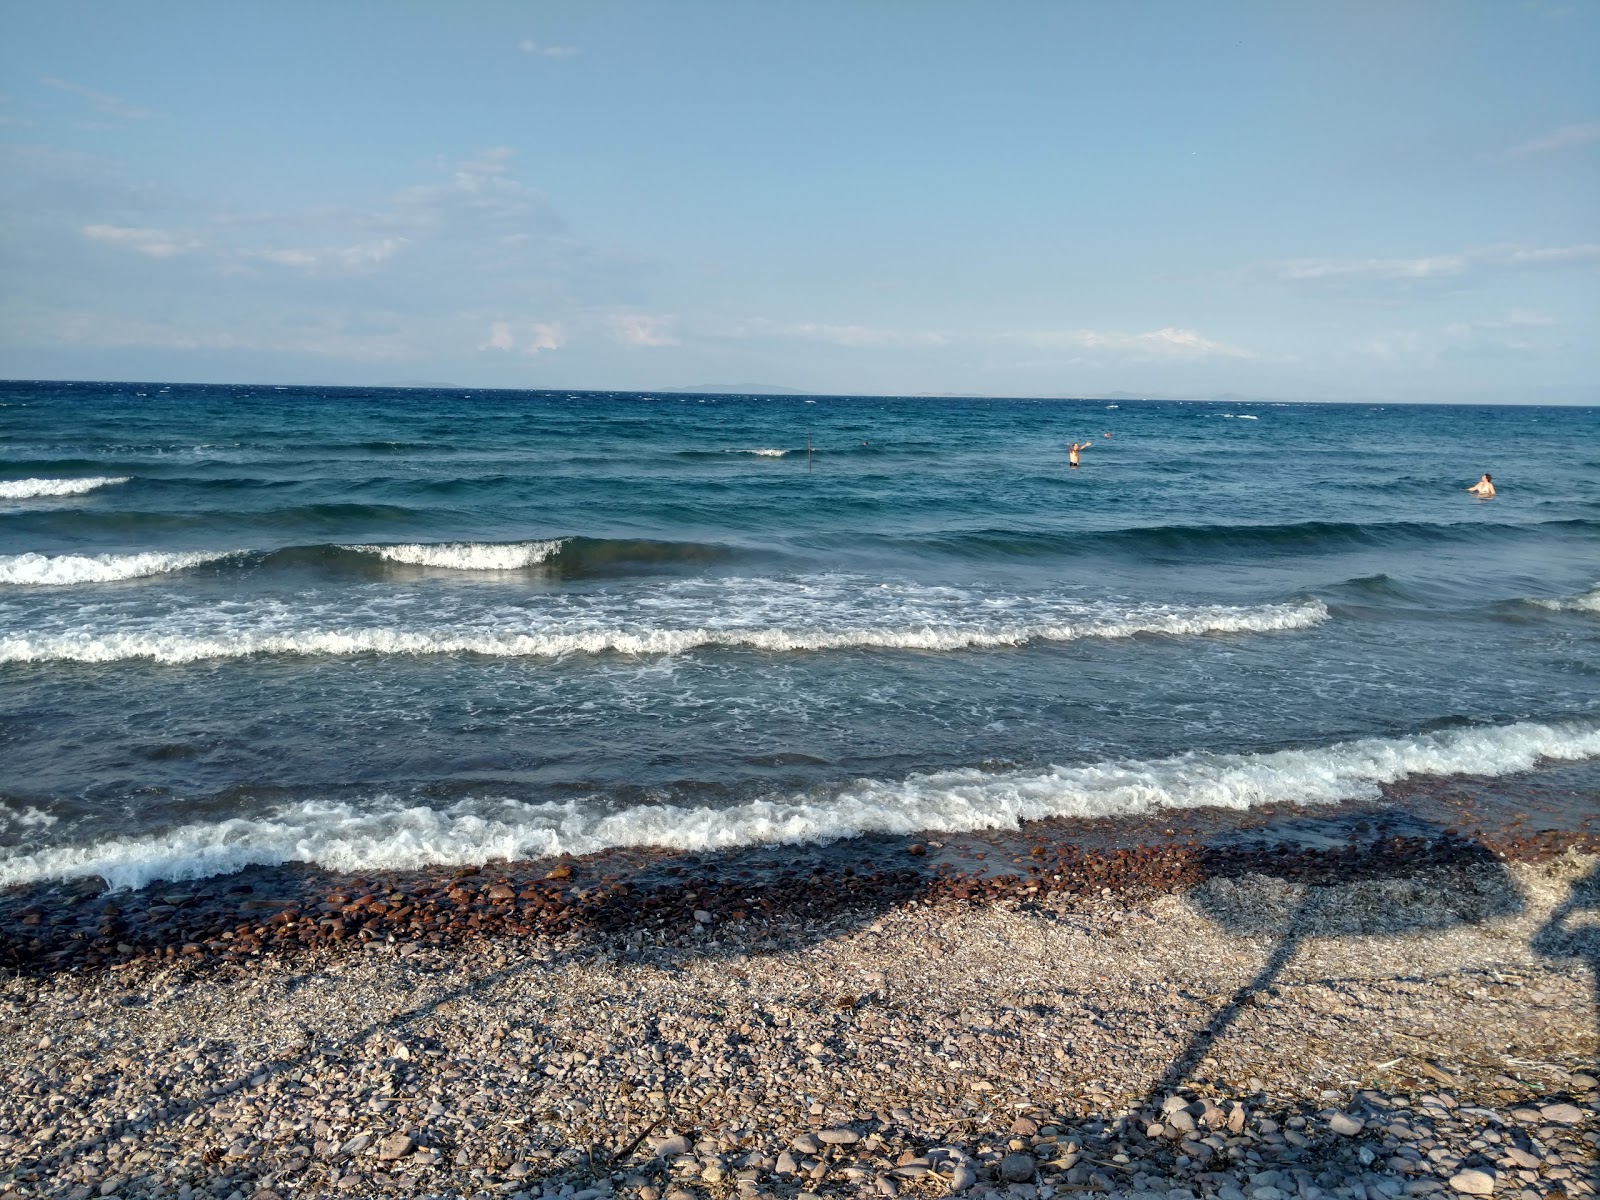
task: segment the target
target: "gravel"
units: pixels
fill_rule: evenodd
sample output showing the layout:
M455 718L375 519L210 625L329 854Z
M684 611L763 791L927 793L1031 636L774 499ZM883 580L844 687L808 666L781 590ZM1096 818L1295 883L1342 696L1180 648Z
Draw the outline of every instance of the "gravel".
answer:
M1593 1196L1597 1131L1591 927L1573 921L1575 888L1600 860L1572 854L1540 863L1442 867L1318 887L1257 873L1163 894L924 901L811 917L725 915L677 938L500 932L446 945L348 944L238 961L135 956L119 964L12 977L0 986L0 1196L285 1200L294 1196L565 1197L569 1200L746 1200L849 1196L1046 1200L1081 1192L1171 1200L1385 1200L1428 1195Z

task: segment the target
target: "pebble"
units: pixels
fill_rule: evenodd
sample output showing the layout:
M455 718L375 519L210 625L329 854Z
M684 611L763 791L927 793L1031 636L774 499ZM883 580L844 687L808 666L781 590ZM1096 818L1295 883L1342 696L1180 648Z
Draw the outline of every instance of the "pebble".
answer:
M415 1147L415 1143L409 1135L397 1132L386 1137L380 1142L378 1156L381 1161L392 1161L400 1159L411 1153Z
M1347 1137L1352 1137L1360 1133L1364 1127L1364 1122L1343 1112L1336 1112L1329 1117L1328 1126L1334 1133Z
M1457 1191L1468 1195L1481 1196L1492 1195L1495 1189L1495 1179L1492 1173L1476 1169L1467 1169L1452 1175L1449 1180L1450 1186Z
M1539 1118L1554 1125L1577 1125L1583 1120L1583 1114L1576 1106L1569 1103L1556 1103L1543 1106L1539 1110Z
M1036 1161L1030 1153L1008 1153L1000 1161L999 1172L1002 1180L1013 1183L1021 1183L1030 1182L1034 1177L1036 1170Z
M853 1145L861 1140L860 1134L848 1128L835 1128L819 1131L815 1137L821 1142L829 1145L844 1146Z

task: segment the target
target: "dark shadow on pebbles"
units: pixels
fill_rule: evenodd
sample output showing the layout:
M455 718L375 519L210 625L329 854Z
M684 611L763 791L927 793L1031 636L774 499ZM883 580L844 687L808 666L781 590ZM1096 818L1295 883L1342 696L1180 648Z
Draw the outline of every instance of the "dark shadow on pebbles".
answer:
M1148 1103L1158 1110L1181 1090L1219 1039L1223 1038L1245 1008L1272 988L1306 940L1433 932L1515 916L1524 910L1524 897L1497 852L1438 827L1416 831L1415 842L1422 846L1452 848L1442 863L1436 854L1422 854L1425 863L1404 853L1390 858L1389 871L1341 878L1304 873L1293 893L1262 877L1277 872L1253 870L1230 849L1220 846L1204 857L1205 882L1187 892L1186 901L1230 935L1274 938L1273 950L1254 978L1238 989L1172 1061L1150 1093ZM1425 881L1417 876L1424 865L1434 867Z
M1580 960L1589 970L1591 981L1592 1017L1597 1037L1600 1037L1600 865L1596 867L1575 883L1568 897L1533 938L1532 947L1538 953L1551 958ZM1590 1161L1590 1184L1600 1192L1600 1154ZM1600 1061L1591 1064L1590 1074L1600 1074Z

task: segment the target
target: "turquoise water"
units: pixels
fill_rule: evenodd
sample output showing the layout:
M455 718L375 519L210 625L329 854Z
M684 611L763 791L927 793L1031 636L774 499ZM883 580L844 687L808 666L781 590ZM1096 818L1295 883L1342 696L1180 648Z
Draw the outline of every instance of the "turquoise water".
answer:
M976 828L1053 815L1113 815L1175 806L1354 799L1405 775L1496 774L1600 754L1600 415L1595 409L701 396L10 383L0 395L0 883L96 872L125 884L293 859L361 870L639 844L708 847L869 831ZM1462 491L1486 469L1501 489L1490 502ZM1065 462L1070 440L1093 442L1077 471Z

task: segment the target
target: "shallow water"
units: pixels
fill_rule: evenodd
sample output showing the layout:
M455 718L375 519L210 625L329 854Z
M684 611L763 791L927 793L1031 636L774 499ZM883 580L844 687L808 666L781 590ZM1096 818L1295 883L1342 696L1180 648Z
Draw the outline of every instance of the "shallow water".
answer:
M1001 827L1023 819L1369 798L1394 779L1523 771L1600 755L1600 413L1582 409L771 398L8 383L0 410L0 884L96 871L125 884L282 860L366 869L649 844L697 848L886 831ZM1461 490L1487 468L1502 494L1481 502ZM1072 439L1095 442L1074 472L1063 452Z

